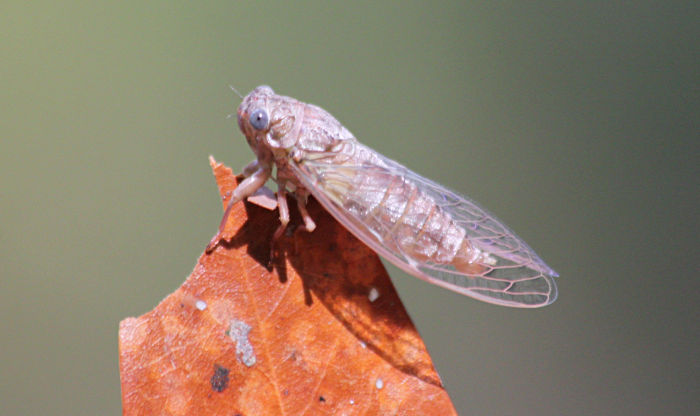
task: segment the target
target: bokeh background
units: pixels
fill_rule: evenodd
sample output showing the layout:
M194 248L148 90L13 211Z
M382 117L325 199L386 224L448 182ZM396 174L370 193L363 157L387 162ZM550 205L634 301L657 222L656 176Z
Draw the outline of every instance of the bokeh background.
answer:
M700 413L698 196L700 185L698 133L698 8L694 2L622 1L589 2L511 1L459 5L452 2L178 2L4 1L0 3L0 413L4 415L91 415L120 413L117 334L119 320L147 312L184 280L219 224L221 207L207 158L210 154L238 169L253 157L231 118L240 100L227 87L229 83L245 93L263 82L284 94L323 106L372 148L481 202L518 232L559 274L560 299L541 310L515 310L483 304L429 285L391 268L393 279L460 414L586 415L695 414Z

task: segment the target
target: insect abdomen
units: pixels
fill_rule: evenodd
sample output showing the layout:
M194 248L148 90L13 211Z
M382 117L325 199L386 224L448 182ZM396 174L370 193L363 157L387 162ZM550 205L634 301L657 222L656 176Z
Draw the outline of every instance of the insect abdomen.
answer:
M454 222L452 218L440 208L432 198L419 190L417 186L400 175L393 174L387 170L374 168L356 175L340 200L344 208L357 215L379 240L385 244L396 248L408 257L420 262L429 261L440 264L452 264L457 269L466 273L475 274L485 269L474 262L480 259L473 251L467 241L465 230Z

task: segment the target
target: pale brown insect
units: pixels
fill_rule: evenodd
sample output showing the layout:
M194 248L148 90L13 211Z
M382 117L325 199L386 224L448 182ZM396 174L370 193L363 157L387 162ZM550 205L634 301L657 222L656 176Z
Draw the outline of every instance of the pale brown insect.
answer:
M540 259L530 247L501 222L474 202L422 177L360 143L342 124L320 107L275 94L269 86L259 86L244 98L237 111L238 124L257 158L242 171L246 178L234 191L217 234L207 248L208 253L217 245L232 206L256 192L272 177L272 170L276 166L277 199L281 223L273 238L279 238L290 221L286 193L293 192L307 231L312 232L316 226L306 209L307 198L312 195L344 226L375 251L410 274L432 283L486 302L515 307L535 307L547 305L555 300L557 293L554 278L559 276Z

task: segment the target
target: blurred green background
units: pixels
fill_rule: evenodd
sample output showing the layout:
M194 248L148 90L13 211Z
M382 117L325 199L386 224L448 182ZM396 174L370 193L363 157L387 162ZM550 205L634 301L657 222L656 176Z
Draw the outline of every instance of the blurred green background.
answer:
M228 83L245 93L263 82L283 94L320 105L331 112L363 142L420 173L478 200L511 226L559 273L560 299L541 310L515 310L483 304L424 283L393 268L389 271L460 414L586 415L697 414L700 410L698 227L699 156L698 135L698 7L694 2L493 2L459 5L448 2L337 2L266 3L262 2L25 2L6 0L0 6L0 413L4 415L104 415L120 413L117 332L120 319L145 313L183 282L218 225L222 209L206 157L211 154L238 170L253 157L230 115L239 103Z

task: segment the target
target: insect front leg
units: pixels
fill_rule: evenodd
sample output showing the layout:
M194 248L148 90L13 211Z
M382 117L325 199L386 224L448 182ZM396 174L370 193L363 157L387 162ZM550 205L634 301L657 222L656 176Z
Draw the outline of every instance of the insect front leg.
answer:
M210 253L216 246L223 235L224 229L233 206L237 203L251 195L265 184L271 175L271 167L262 165L257 162L257 170L239 184L237 188L232 192L231 197L223 216L217 233L208 244L206 249L206 253ZM252 166L251 162L248 166Z
M242 171L242 176L246 177L245 178L249 177L257 171L260 167L259 161L255 158L254 160L244 167Z

